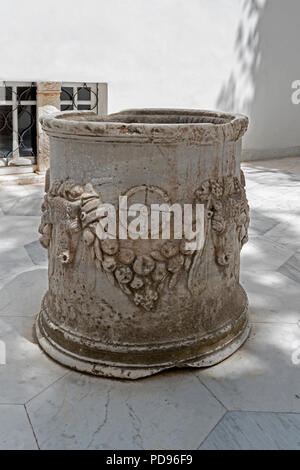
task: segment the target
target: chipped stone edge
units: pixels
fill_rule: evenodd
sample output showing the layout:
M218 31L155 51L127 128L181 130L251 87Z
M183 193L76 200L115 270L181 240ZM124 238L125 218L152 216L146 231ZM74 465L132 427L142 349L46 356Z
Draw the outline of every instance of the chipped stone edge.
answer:
M213 353L202 359L186 363L187 367L195 368L199 368L210 367L222 362L226 359L232 355L245 343L249 336L251 331L251 325L248 319L245 329L241 332L232 340L225 344L222 349Z
M42 117L40 121L43 129L49 136L60 137L66 137L73 139L93 137L102 141L138 142L147 143L179 143L183 141L190 143L199 143L208 145L217 143L238 141L245 133L248 127L248 119L245 115L214 112L204 110L154 109L143 109L136 110L132 109L104 117L98 116L94 113L89 111L71 112L64 112ZM122 118L132 116L134 112L138 122L138 115L161 115L174 116L209 117L226 122L220 123L168 123L164 124L135 122L130 124L122 122Z
M243 330L238 333L233 339L231 338L227 343L223 343L220 348L213 352L199 357L191 361L175 364L165 365L161 367L131 367L125 364L121 367L106 364L99 361L93 361L70 352L53 342L47 333L41 330L38 316L35 323L35 328L38 342L43 351L49 356L57 362L74 370L97 376L101 376L111 378L134 380L144 378L159 373L159 372L176 368L203 368L213 366L225 360L237 351L246 341L251 331L251 327L247 312L247 321Z

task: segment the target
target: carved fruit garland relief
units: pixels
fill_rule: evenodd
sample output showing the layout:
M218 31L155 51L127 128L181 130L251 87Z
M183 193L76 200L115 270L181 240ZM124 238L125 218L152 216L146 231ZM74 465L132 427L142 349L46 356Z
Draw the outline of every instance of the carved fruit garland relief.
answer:
M156 307L162 284L171 290L175 288L182 272L188 273L188 285L192 296L195 283L194 274L197 270L197 265L201 264L206 244L200 252L185 251L186 240L156 240L154 245L144 240L139 250L137 241L114 239L100 240L98 227L99 221L98 208L103 202L101 196L89 183L83 186L69 180L64 181L54 181L45 196L42 208L42 218L39 230L42 236L40 240L43 247L49 249L52 243L56 244L56 252L61 264L72 264L79 243L86 243L97 270L104 272L112 284L119 287L135 304L148 311ZM246 197L244 176L241 171L241 178L233 177L221 177L217 179L205 181L195 193L195 202L205 205L205 215L206 241L210 230L215 251L215 261L222 269L228 265L232 254L226 236L234 223L236 239L241 249L248 239L249 209ZM155 190L161 194L167 194L159 188L149 187L149 191ZM131 188L128 193L133 194L136 188ZM149 246L149 251L145 252L145 246Z

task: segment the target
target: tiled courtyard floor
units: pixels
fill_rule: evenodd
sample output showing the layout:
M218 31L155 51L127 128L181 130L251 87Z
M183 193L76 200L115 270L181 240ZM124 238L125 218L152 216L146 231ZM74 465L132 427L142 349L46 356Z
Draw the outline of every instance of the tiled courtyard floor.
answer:
M249 449L300 449L300 158L243 164L247 182L247 192L252 215L249 244L242 251L241 280L249 296L253 328L250 338L236 354L222 363L210 369L172 371L135 382L125 382L92 377L73 372L55 363L42 353L32 337L33 322L47 284L47 254L39 245L37 232L43 189L42 185L24 186L0 186L0 340L6 344L6 365L0 365L0 449Z

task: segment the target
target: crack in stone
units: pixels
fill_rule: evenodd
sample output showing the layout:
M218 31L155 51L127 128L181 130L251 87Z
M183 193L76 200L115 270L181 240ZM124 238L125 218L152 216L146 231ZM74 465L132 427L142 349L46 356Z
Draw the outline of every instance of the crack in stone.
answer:
M133 437L133 442L139 446L143 451L144 449L144 445L143 440L140 429L141 420L134 410L132 406L126 400L126 406L127 406L133 427L136 433Z
M110 403L110 396L112 389L111 387L107 392L107 396L105 406L105 411L104 418L103 422L99 425L93 433L92 437L87 446L87 448L88 450L91 446L97 434L100 433L106 424L108 420L108 411Z

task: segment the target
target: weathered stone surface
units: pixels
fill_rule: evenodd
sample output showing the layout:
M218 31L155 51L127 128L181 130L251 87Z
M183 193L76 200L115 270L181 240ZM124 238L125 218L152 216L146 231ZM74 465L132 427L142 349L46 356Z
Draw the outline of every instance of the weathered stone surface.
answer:
M53 114L60 110L60 104L61 82L38 82L37 87L37 104L38 122L44 116ZM39 122L37 131L38 151L37 160L38 172L44 173L49 167L50 150L49 147L49 138L43 130L41 125Z
M103 119L91 113L68 113L42 118L42 124L51 141L51 166L50 183L42 209L41 243L49 251L49 286L37 324L37 333L40 344L52 357L74 368L95 374L134 379L176 366L200 367L215 364L234 352L245 340L249 332L247 296L239 283L240 250L247 241L249 210L245 193L245 181L240 169L241 138L247 127L247 118L227 114L178 110L129 110ZM204 205L205 227L205 243L200 251L185 251L181 240L99 240L99 207L103 202L112 204L118 209L119 195L127 195L129 203L200 203Z

